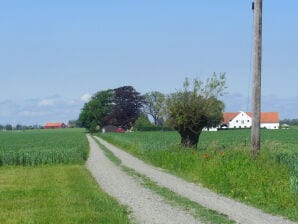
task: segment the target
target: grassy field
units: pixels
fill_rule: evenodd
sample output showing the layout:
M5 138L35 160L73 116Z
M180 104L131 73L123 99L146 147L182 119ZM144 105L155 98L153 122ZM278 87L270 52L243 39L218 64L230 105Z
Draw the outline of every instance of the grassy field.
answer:
M84 162L88 157L89 146L83 129L65 129L61 130L39 130L20 132L16 131L10 132L0 132L0 223L5 224L18 223L22 224L33 223L108 223L130 223L128 210L100 189L85 167Z
M117 202L97 187L97 185L86 169L81 165L50 165L52 166L32 167L20 167L8 166L0 168L0 224L13 223L47 223L51 224L74 223L130 223L128 219L128 213L126 208L119 206Z
M261 154L257 160L252 159L250 152L250 130L237 130L214 132L202 132L200 145L198 150L186 150L179 148L179 135L175 132L140 132L120 134L109 134L111 133L100 134L100 136L113 143L126 149L133 154L151 163L194 182L201 183L205 186L217 192L255 206L274 214L280 214L298 222L298 193L297 188L298 182L297 178L298 154L298 130L262 130L261 134L262 138L262 145Z
M21 131L14 131L0 132L0 165L28 165L51 164L55 164L59 163L63 164L68 163L76 163L81 162L82 164L88 155L88 143L82 129L64 129L62 130L43 130Z
M18 167L8 166L0 169L0 223L129 223L127 210L119 206L117 202L101 190L98 187L85 168L81 165L51 165L53 166L31 167Z

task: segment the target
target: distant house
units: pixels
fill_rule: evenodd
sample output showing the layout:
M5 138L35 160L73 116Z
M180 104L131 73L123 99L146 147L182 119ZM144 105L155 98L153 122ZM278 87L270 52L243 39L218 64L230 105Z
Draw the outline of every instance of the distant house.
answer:
M46 129L53 129L66 128L66 125L63 123L48 123L43 127Z
M102 130L102 132L117 132L117 128L119 128L113 125L106 125L108 126L104 126Z
M223 121L221 125L221 127L232 128L251 128L252 124L252 113L250 112L245 112L242 111L238 112L227 112L223 113ZM279 129L279 116L278 112L261 112L260 125L261 128L272 129Z

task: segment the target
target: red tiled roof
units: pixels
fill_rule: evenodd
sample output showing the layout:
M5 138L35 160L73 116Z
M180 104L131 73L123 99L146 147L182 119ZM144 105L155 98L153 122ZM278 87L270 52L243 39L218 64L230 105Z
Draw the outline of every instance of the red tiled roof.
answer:
M261 112L261 123L279 123L279 116L278 112ZM247 112L247 115L251 117L252 117L252 112Z
M261 112L261 123L279 123L279 116L278 112ZM223 113L223 123L227 123L229 122L239 114L240 112L227 112ZM246 112L247 115L251 117L252 117L252 112Z
M63 123L48 123L44 126L47 127L62 127L66 125Z
M238 112L224 112L223 115L223 123L227 124L228 123L233 119L240 113Z

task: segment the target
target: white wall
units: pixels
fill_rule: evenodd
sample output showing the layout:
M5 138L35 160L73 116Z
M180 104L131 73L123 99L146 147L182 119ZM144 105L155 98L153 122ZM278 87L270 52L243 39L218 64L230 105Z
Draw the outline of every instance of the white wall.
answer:
M261 126L260 124L261 128L272 129L279 129L279 123L261 123Z
M250 128L252 124L252 120L251 117L250 117L245 113L241 111L240 111L238 115L231 121L229 123L229 128Z
M206 127L202 130L205 131L217 131L217 126L216 128L212 127L213 128L206 128Z
M252 124L252 118L249 116L244 112L240 111L238 115L231 121L229 123L229 128L251 128ZM261 123L260 126L261 128L272 129L279 129L279 123Z

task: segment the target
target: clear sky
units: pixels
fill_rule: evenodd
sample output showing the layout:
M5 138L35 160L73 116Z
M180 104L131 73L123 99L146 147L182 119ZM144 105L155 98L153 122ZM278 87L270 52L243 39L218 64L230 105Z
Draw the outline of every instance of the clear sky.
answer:
M0 73L1 83L0 106L0 124L43 124L49 121L67 121L78 117L81 108L88 97L98 91L131 84L139 92L159 91L165 93L170 93L182 87L184 77L205 79L214 73L226 72L228 92L223 99L227 111L250 111L253 33L253 12L251 8L251 0L229 0L225 1L213 0L204 1L192 0L183 1L179 0L59 0L43 1L31 0L0 0ZM281 118L298 118L298 65L297 61L298 45L298 2L294 0L274 1L263 0L263 62L262 85L262 111L278 111Z

